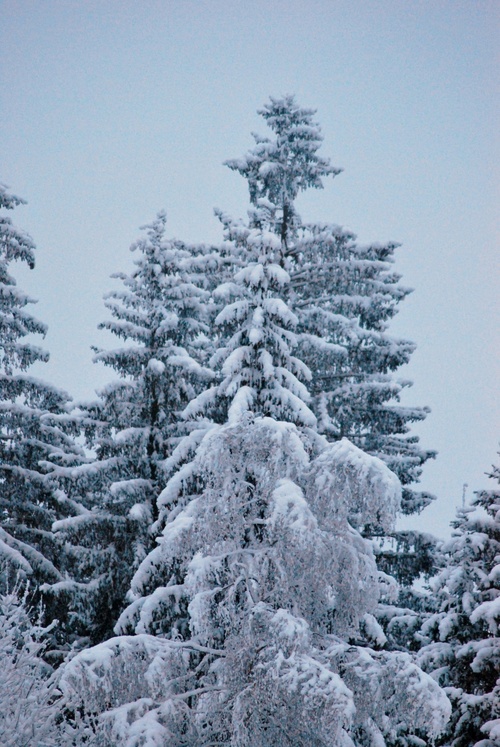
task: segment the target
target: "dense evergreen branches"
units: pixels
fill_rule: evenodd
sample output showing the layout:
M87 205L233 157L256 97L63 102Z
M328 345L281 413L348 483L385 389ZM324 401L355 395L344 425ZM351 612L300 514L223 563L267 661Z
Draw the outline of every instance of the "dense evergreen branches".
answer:
M83 455L73 440L77 429L69 412L69 398L67 394L25 372L35 361L48 361L48 354L29 340L31 334L45 334L46 326L31 315L28 308L34 301L19 289L9 269L14 262L25 262L30 268L34 267L35 244L25 232L15 227L9 217L1 214L0 221L0 560L2 567L0 590L8 588L19 574L33 579L35 589L44 582L52 583L63 578L59 569L60 544L52 531L53 520L66 516L68 512L64 494L59 491L53 472L59 467L67 468L80 462ZM24 201L9 193L4 185L0 185L0 208L12 209Z
M95 360L112 368L121 377L101 390L98 401L81 406L79 415L88 446L96 454L88 463L63 474L74 497L76 510L73 516L54 525L57 536L64 542L66 567L71 580L52 587L52 594L70 595L72 610L81 632L87 631L95 642L109 636L122 608L132 574L152 543L150 529L158 517L157 500L168 476L167 461L183 432L180 414L199 389L200 382L210 380L213 374L200 363L207 344L206 282L204 275L208 261L201 246L197 249L165 238L166 215L162 211L146 230L146 236L132 245L131 250L138 255L132 274L117 273L114 277L122 281L124 289L106 295L106 304L113 318L101 324L124 342L124 346L111 350L96 350Z
M399 586L389 572L409 587L419 572L433 573L437 549L430 536L407 533L389 541L397 513L420 511L432 497L412 490L431 451L421 449L409 426L427 416L427 408L402 406L399 396L410 383L394 376L410 359L414 344L388 335L388 326L408 292L393 267L396 243L360 245L354 234L334 224L303 224L296 206L300 193L341 172L318 153L323 138L314 114L289 96L269 100L260 113L273 134L255 138L253 150L226 163L248 181L251 205L246 223L219 212L224 234L220 247L193 246L166 238L166 216L161 212L132 248L136 258L133 272L115 274L122 286L105 297L111 318L99 325L121 341L117 348L95 350L95 359L119 375L94 400L69 413L67 396L27 375L27 368L48 355L24 338L46 330L26 309L31 300L19 291L7 268L15 260L33 264L34 242L3 216L0 222L1 341L0 422L0 551L5 559L1 579L5 589L18 573L31 578L48 605L46 614L60 619L57 636L81 651L59 668L57 693L40 725L52 724L48 744L78 747L207 747L215 744L236 747L422 747L442 733L451 710L439 680L456 706L445 742L456 747L491 746L497 737L498 684L496 680L498 495L479 494L474 522L466 511L458 518L458 535L446 550L450 566L437 580L438 605L402 610L389 602ZM55 679L35 668L30 675L42 701ZM10 209L22 202L1 187L2 208ZM27 616L25 641L34 640ZM85 451L74 443L78 433L85 442Z

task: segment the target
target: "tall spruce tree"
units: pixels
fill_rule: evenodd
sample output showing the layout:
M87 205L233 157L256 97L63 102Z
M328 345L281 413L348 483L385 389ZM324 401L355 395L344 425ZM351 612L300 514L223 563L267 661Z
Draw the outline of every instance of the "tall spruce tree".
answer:
M500 741L500 489L478 492L471 506L460 509L455 520L453 537L444 548L444 568L435 580L433 590L436 600L437 611L428 617L421 630L422 647L418 658L422 666L445 687L453 706L451 719L447 729L438 744L453 747L496 747ZM500 484L500 468L494 465L490 476Z
M61 581L60 561L61 545L50 529L53 522L68 515L72 510L66 495L59 490L54 476L58 470L79 464L84 457L72 438L77 428L69 413L69 398L67 394L26 373L33 363L48 360L48 354L29 339L30 335L46 335L46 326L31 314L28 308L34 301L17 287L16 281L10 273L10 266L16 262L23 262L33 269L35 262L35 246L29 235L14 226L8 216L0 215L0 590L13 585L14 578L20 575L31 580L31 588L36 591L41 584ZM12 209L25 202L7 191L5 186L0 184L0 208Z
M388 333L388 326L400 303L411 291L399 283L400 277L393 268L396 243L360 245L353 233L335 224L303 224L295 204L298 194L310 187L322 188L324 177L337 175L341 170L317 154L323 139L312 109L302 109L291 95L278 99L271 98L260 112L273 134L266 138L254 135L256 146L241 158L228 161L227 165L248 179L251 203L255 206L267 205L273 216L273 230L281 237L285 247L283 263L291 277L288 301L298 319L298 354L312 373L308 386L311 397L310 406L317 418L317 430L333 441L346 437L363 450L382 459L398 475L403 487L401 512L408 515L420 511L434 498L429 493L416 490L423 464L436 453L419 447L419 438L410 432L411 423L424 420L429 408L400 405L401 392L412 383L396 377L397 368L409 361L415 345L407 340L395 338ZM365 536L378 537L376 549L380 569L394 575L406 588L404 602L415 602L414 595L409 591L412 581L420 575L431 573L436 561L436 539L418 532L393 532L389 539L373 520L362 529ZM259 209L253 212L258 225Z
M267 199L274 207L274 229L285 245L286 266L291 276L289 302L299 319L300 355L313 374L309 387L319 430L332 440L346 437L365 451L383 459L398 476L403 486L402 509L406 514L421 510L433 498L425 493L415 493L410 486L419 480L422 464L436 453L418 447L418 437L408 434L410 423L424 419L429 408L405 407L398 404L401 391L412 383L394 378L394 372L409 359L415 347L413 343L390 336L387 332L388 321L397 313L397 306L411 291L399 284L400 276L393 271L395 243L359 245L354 234L332 224L303 224L295 206L297 195L309 187L322 188L322 177L337 175L341 170L317 154L323 140L320 128L314 119L315 110L300 107L292 95L271 100L259 111L274 135L267 138L254 135L256 146L241 158L227 161L227 165L247 178L251 202L255 207Z
M157 498L168 477L167 461L182 434L179 424L181 412L196 393L201 381L212 375L197 359L202 358L206 328L204 272L209 261L200 247L196 257L193 249L179 241L166 239L166 215L161 211L153 223L145 228L146 236L132 245L131 250L138 254L132 274L117 273L114 277L122 281L123 288L106 295L106 305L114 318L99 325L124 341L125 346L111 350L96 350L95 360L113 369L121 377L101 390L98 400L81 408L81 420L88 446L95 452L95 457L77 470L69 470L66 475L70 490L81 505L72 517L53 525L57 535L65 542L68 580L51 588L53 593L71 597L75 626L95 642L109 636L124 603L124 596L137 565L149 550L153 540L150 531L157 518Z
M140 744L200 747L219 744L237 747L352 747L420 744L417 734L432 736L440 731L449 713L449 704L433 680L416 667L407 654L383 651L384 636L373 615L381 587L371 546L353 527L373 517L388 531L401 500L400 482L381 460L364 453L345 438L333 444L317 433L307 390L308 368L295 356L297 318L287 303L290 276L285 265L287 238L274 232L273 204L260 204L248 227L225 218L226 252L233 246L238 257L233 278L216 291L216 298L226 297L227 304L215 320L221 332L221 346L212 359L221 372L217 382L193 400L183 413L187 419L208 415L218 421L205 434L193 458L171 477L157 503L166 520L156 545L139 566L132 582L130 605L117 622L117 637L78 655L66 667L61 684L67 707L83 716L83 725L94 724L96 745Z

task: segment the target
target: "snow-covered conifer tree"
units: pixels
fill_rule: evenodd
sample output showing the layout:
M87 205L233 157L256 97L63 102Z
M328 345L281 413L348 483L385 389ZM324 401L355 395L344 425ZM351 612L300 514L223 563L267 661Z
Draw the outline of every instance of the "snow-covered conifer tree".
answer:
M418 659L423 667L446 689L453 706L452 717L447 730L438 743L452 747L496 747L500 741L500 490L479 491L471 505L458 510L452 538L444 548L444 568L434 582L437 611L425 621L421 633L423 644ZM500 482L500 468L495 466L490 476Z
M299 319L300 356L314 374L308 388L312 396L311 407L317 416L319 430L331 439L348 438L362 449L383 459L404 484L402 510L409 513L420 510L432 499L428 494L411 491L410 485L418 481L423 463L435 453L418 447L418 437L408 435L409 423L425 419L428 408L404 407L398 404L401 391L412 383L394 378L394 372L411 357L415 344L388 336L387 325L410 290L398 284L400 277L393 270L395 243L359 245L354 234L336 225L302 223L294 203L299 193L309 187L322 188L322 178L342 171L317 154L323 138L319 126L314 120L315 110L300 108L292 96L271 100L260 112L275 136L266 138L254 135L257 145L243 157L226 162L230 168L239 172L248 180L251 202L255 205L264 198L275 205L274 229L284 242L291 281L290 306Z
M43 582L53 583L63 579L59 568L61 547L51 530L53 521L69 514L66 496L58 488L53 478L57 471L79 463L83 457L73 441L74 423L69 414L69 398L67 394L25 373L34 362L48 360L48 354L28 339L31 334L45 335L46 326L29 313L28 307L35 302L19 289L9 270L11 265L19 260L34 268L34 243L26 233L13 225L9 217L1 214L0 219L0 559L1 563L0 588L6 588L20 575L31 579L33 591ZM0 208L12 209L24 201L9 193L4 185L0 185Z
M112 368L121 377L101 390L98 401L82 407L81 417L88 444L95 452L97 458L66 474L73 494L80 497L80 507L73 516L54 525L55 533L66 541L67 572L71 580L52 587L52 593L73 596L72 606L82 631L87 630L94 642L109 635L120 611L133 571L151 545L150 528L157 518L156 500L167 479L165 464L180 436L180 414L210 372L199 363L206 330L204 303L208 294L203 288L203 273L210 261L200 248L197 255L180 241L165 239L166 214L162 211L150 226L145 226L146 236L132 245L131 250L138 254L132 274L117 273L113 276L123 281L123 288L107 294L106 305L114 318L100 325L124 341L125 346L111 350L96 350L95 360Z
M161 211L152 225L146 226L147 236L132 245L131 250L139 252L135 270L129 275L118 273L112 277L122 280L125 289L108 293L105 303L114 318L99 325L126 342L127 347L110 350L96 350L95 361L104 363L120 375L120 379L107 386L96 403L88 407L85 425L89 442L97 451L98 458L92 467L105 474L104 483L112 484L112 503L147 515L149 524L155 520L158 485L163 487L166 477L163 464L184 432L179 416L198 391L201 385L212 377L211 371L200 365L199 359L204 357L208 328L206 303L210 294L204 289L205 273L211 261L201 247L191 247L178 240L167 240L165 236L166 214Z

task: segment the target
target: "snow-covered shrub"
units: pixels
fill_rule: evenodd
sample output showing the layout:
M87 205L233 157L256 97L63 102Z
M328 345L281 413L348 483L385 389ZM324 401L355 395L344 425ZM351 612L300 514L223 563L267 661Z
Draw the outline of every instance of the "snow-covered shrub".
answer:
M4 747L53 747L64 744L58 741L59 735L56 723L59 713L60 694L57 688L57 678L49 665L42 659L46 646L45 638L53 626L42 627L40 614L38 623L33 623L30 617L31 612L27 602L27 591L21 595L18 589L11 592L0 595L0 744Z

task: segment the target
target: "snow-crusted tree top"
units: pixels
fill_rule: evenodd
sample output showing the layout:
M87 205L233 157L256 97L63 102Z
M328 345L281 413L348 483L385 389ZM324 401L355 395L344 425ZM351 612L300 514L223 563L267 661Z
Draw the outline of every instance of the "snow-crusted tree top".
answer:
M106 304L114 319L99 324L126 342L126 347L105 351L96 349L96 360L114 368L124 378L143 376L150 379L166 378L177 380L182 369L185 374L208 375L191 354L207 333L205 305L208 297L206 273L210 259L204 247L191 247L178 240L168 240L165 236L166 214L161 210L151 225L143 226L148 235L132 244L131 251L136 252L135 268L131 274L115 273L112 277L122 280L124 288L108 293L105 297Z
M157 347L162 339L174 342L182 337L181 328L187 326L193 336L203 329L204 325L198 320L200 304L208 294L199 287L203 284L204 257L195 258L192 249L181 242L165 239L166 213L161 211L153 223L142 228L147 231L147 238L140 239L131 246L131 251L138 252L139 256L135 261L136 269L129 275L115 272L114 277L122 280L126 290L111 292L105 296L107 305L116 321L100 324L125 340L133 339L140 343L151 345L151 336L153 328Z
M229 160L225 162L230 168L239 172L248 180L251 202L256 205L259 198L266 198L283 211L282 235L286 234L291 224L300 222L292 204L299 193L309 187L323 188L322 177L330 175L335 176L343 170L331 165L329 159L318 156L317 152L323 140L320 127L313 119L316 110L301 108L296 102L294 96L288 95L282 98L271 98L258 113L262 116L275 135L274 139L253 135L256 142L256 146L241 158Z

